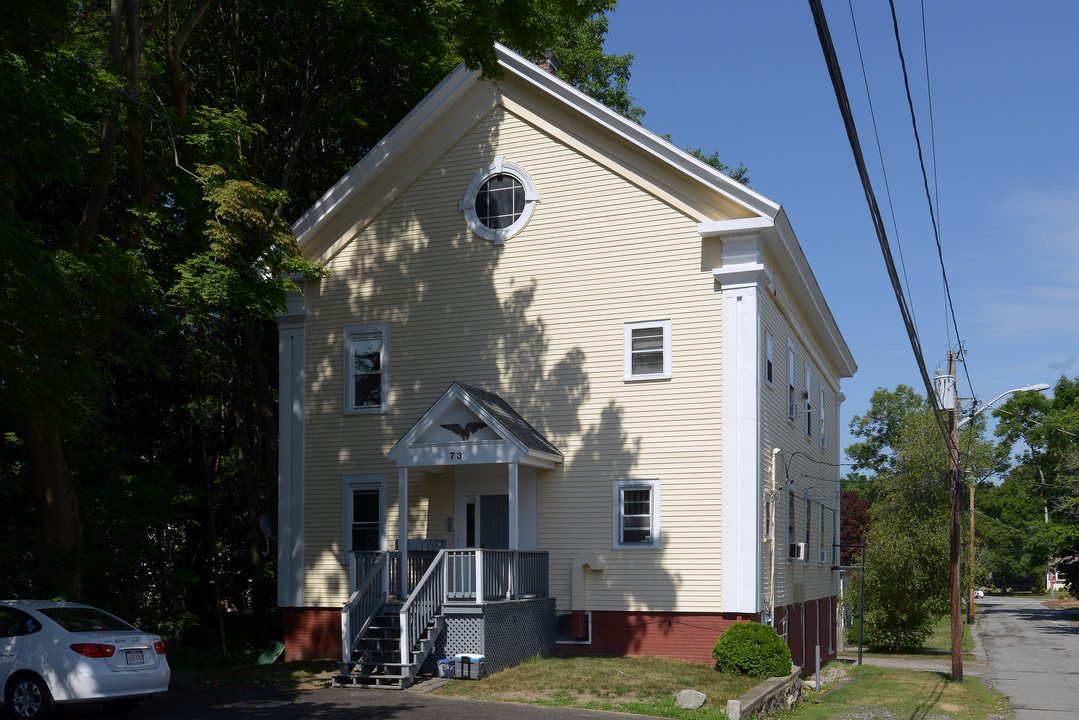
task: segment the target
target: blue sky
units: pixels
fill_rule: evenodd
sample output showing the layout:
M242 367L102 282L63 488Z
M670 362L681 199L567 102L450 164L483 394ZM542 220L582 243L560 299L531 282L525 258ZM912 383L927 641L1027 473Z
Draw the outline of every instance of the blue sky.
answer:
M977 396L981 405L1008 389L1079 375L1079 41L1079 4L1073 1L1024 3L896 0L900 31L960 338L966 350L966 370L958 370L960 397ZM905 383L925 394L889 279L806 0L620 0L611 18L606 51L635 55L629 91L646 113L643 125L680 145L717 151L727 165L747 165L752 188L783 205L860 369L843 384L840 448L853 441L846 429L852 415L865 412L874 389ZM887 0L854 0L854 22L847 0L823 0L824 7L876 193L930 374L945 366L947 350L958 345L946 307L941 268L933 233Z

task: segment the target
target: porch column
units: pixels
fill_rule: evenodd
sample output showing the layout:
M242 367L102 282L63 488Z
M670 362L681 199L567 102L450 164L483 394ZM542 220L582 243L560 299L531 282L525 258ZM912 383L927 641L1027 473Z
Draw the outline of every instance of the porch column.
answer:
M400 555L399 580L399 596L403 599L408 596L407 546L408 530L408 467L400 467L398 473L398 498L399 502L398 517L398 548Z
M509 512L508 539L509 549L516 551L519 549L519 524L518 519L519 505L518 474L519 464L515 462L508 465L508 494Z

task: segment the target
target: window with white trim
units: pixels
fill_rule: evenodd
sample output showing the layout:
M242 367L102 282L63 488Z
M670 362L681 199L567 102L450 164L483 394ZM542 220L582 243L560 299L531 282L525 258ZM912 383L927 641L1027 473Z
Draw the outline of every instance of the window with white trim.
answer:
M497 245L517 234L527 224L541 195L528 173L518 164L496 157L494 161L477 172L471 180L459 205L469 229L476 235Z
M343 528L343 548L346 555L346 562L355 561L354 554L358 552L367 553L376 553L386 549L386 476L382 474L366 474L343 476L342 516Z
M822 450L827 450L829 445L827 431L825 405L825 391L822 383L819 393L819 424L820 446Z
M812 508L812 503L811 498L807 496L805 499L805 512L804 535L804 541L806 550L804 560L807 564L809 561L810 551Z
M764 530L763 541L767 542L772 540L773 506L773 497L772 493L764 493Z
M629 323L624 324L624 381L661 379L669 379L671 375L671 320L661 320Z
M344 330L345 343L344 354L344 414L383 413L388 412L388 355L389 323L347 326Z
M788 489L787 509L788 529L787 541L789 546L793 546L796 542L795 533L795 495L793 487ZM792 558L792 553L788 552L788 563Z
M773 384L774 362L773 339L770 332L766 331L766 355L765 376L766 380L769 384Z
M615 548L654 548L659 546L659 480L624 480L614 482L614 511L613 516L614 532L613 543Z
M805 389L804 393L805 403L805 431L806 437L811 437L812 433L812 423L813 417L811 397L812 398L811 370L807 361L805 369Z
M823 564L827 559L825 542L826 536L825 531L825 508L822 502L818 510L818 563Z
M788 394L788 416L791 421L795 420L797 405L796 407L795 382L796 375L795 356L793 345L788 345L788 381L789 385Z
M831 564L836 565L838 564L838 539L837 535L838 531L838 510L833 508L832 515L832 530L831 534L832 538L831 559Z

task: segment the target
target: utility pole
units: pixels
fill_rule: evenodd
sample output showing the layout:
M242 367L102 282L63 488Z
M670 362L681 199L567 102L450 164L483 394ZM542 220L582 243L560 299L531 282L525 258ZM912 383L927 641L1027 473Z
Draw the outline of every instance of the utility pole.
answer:
M974 475L971 471L970 480L969 502L970 522L970 538L969 583L968 614L967 621L968 625L972 625L974 621L974 572L975 550L974 506Z
M950 511L949 521L950 541L949 545L950 555L949 572L951 611L951 661L953 682L963 682L962 631L959 573L960 547L960 536L958 516L960 473L959 475L957 404L953 386L952 401L949 408L948 472ZM948 365L948 373L953 383L956 376L956 358L954 350L949 350L947 355Z

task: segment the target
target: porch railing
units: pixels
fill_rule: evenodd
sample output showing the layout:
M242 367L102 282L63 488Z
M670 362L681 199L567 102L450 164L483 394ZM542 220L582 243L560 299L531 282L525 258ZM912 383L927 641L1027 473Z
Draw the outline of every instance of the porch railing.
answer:
M447 550L446 584L447 599L456 601L481 603L487 601L547 596L549 587L548 564L548 552L526 551L463 549L459 550Z
M461 549L437 551L409 551L407 568L410 591L400 611L402 662L407 663L413 644L447 601L479 604L497 600L547 597L549 590L548 552L537 551ZM353 586L357 587L342 609L342 673L347 674L353 652L373 618L395 588L400 566L400 554L396 552L356 552L353 557Z
M413 645L434 618L441 613L443 604L446 599L445 584L445 565L446 551L441 549L428 564L427 570L417 582L414 589L402 606L400 612L400 622L401 634L400 643L402 663L409 663Z
M357 589L352 593L342 609L342 674L347 674L353 653L359 640L367 629L378 610L388 597L388 574L386 570L388 559L386 553L380 553L369 563L365 563L366 572Z
M400 561L400 553L396 551L385 552L373 551L354 551L351 566L351 587L357 587L371 570L380 557L388 557L389 590L391 594L399 593ZM407 569L409 584L409 591L415 588L437 556L437 551L419 550L409 549L407 559Z

